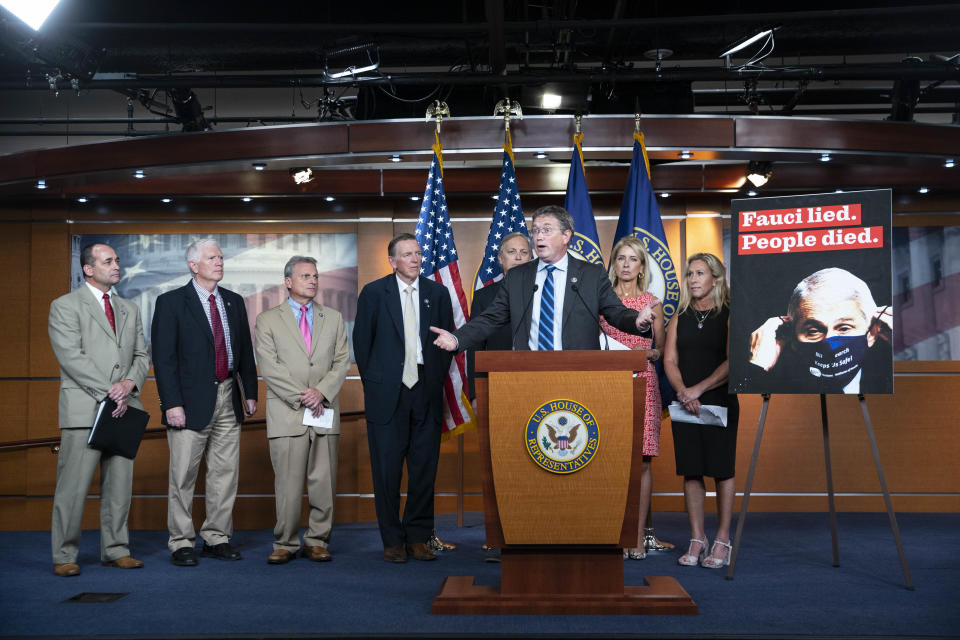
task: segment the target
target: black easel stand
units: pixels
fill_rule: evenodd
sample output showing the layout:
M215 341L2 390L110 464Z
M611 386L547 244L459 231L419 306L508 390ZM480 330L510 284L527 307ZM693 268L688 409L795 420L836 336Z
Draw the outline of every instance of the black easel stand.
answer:
M863 416L887 510L907 589L914 590L900 534L885 478L865 398L862 394L857 394ZM728 570L726 578L732 581L749 502L763 430L771 394L762 394L762 403L755 441L750 464ZM834 568L839 566L838 536L829 442L826 395L821 394L820 399L828 496Z

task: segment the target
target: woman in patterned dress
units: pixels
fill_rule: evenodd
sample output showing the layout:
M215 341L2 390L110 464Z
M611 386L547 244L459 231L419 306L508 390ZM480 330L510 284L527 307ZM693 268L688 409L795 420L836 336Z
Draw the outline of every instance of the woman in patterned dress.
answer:
M663 310L659 300L647 290L650 281L649 258L640 240L633 236L626 236L615 244L608 272L613 288L624 305L638 311L653 304L655 317L652 327L653 335L652 339L624 333L611 326L601 317L600 322L602 330L611 338L630 348L647 350L647 369L640 374L646 381L645 415L641 424L638 420L638 425L642 430L642 469L639 511L638 545L634 548L624 550L624 556L637 560L645 558L642 531L647 519L652 495L652 476L651 467L652 457L659 455L659 447L661 416L661 399L656 371L652 363L662 356L665 338Z

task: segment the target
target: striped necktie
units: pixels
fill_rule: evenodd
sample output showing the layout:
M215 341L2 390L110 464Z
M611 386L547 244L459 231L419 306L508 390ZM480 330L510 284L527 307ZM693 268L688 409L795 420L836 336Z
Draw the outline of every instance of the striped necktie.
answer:
M538 334L538 350L554 350L554 320L555 292L553 274L557 267L551 265L546 267L546 276L541 297L539 321Z

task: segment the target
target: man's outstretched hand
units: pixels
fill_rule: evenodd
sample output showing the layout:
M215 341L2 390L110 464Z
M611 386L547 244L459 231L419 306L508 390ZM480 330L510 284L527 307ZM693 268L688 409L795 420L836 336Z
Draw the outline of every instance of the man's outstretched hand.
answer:
M439 335L434 341L434 345L446 351L451 352L456 351L458 347L458 341L451 333L438 327L430 326L429 330Z

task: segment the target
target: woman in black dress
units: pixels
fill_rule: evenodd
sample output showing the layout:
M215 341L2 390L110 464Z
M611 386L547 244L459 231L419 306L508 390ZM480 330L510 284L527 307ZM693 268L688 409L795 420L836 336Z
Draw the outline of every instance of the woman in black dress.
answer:
M699 564L708 568L719 568L729 564L731 550L730 530L735 492L734 474L739 407L736 394L727 394L729 293L724 266L715 255L700 252L689 258L678 312L667 330L664 361L666 374L677 395L677 400L691 413L699 416L701 405L720 405L728 408L728 423L726 427L672 421L677 474L684 476L684 494L691 530L691 541L687 552L677 560L679 564L689 566ZM704 476L714 477L716 485L718 528L712 548L708 544L704 528L704 505L706 492Z

